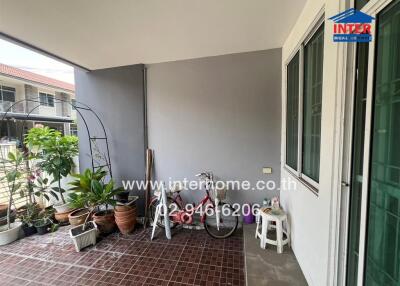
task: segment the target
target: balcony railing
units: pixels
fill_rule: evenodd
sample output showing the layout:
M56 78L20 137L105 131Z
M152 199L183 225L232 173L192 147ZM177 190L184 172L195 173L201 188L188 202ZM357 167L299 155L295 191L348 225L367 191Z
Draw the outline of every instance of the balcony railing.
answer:
M13 107L14 102L4 101L0 101L0 112L4 112L8 111L10 113L25 113L25 104L24 102L20 102L16 104ZM10 110L9 108L12 106L12 107Z

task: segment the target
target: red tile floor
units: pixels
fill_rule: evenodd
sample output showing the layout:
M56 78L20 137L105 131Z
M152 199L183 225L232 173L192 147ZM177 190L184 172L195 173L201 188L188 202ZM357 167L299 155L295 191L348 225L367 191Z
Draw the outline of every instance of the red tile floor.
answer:
M63 227L56 232L42 236L36 235L18 241L6 246L0 246L0 285L55 285L59 286L70 285L200 285L245 285L245 279L242 230L238 231L236 235L224 240L216 240L208 236L204 230L192 230L180 229L174 230L173 237L169 242L161 232L154 241L150 241L150 229L145 230L140 229L127 236L115 233L101 239L95 247L90 247L79 253L75 252L68 233L68 227Z

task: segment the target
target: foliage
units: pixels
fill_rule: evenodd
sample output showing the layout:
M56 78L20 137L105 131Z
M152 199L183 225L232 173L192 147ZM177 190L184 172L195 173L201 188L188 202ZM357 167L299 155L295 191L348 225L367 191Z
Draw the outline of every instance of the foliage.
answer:
M38 219L39 215L39 209L37 205L32 203L29 203L25 205L26 209L20 216L21 221L25 224L29 226L31 226L35 223L33 222Z
M41 195L48 201L50 201L50 195L57 200L59 200L59 198L56 191L50 186L57 181L52 181L50 182L49 178L42 178L41 176L37 176L39 177L36 177L36 181L32 183L32 184L34 191L34 195L38 196Z
M58 131L51 129L48 127L42 127L38 128L31 128L25 138L25 143L31 153L30 158L37 159L38 161L37 165L42 170L53 177L54 181L52 182L58 182L58 187L52 187L53 191L59 193L63 204L65 201L63 194L65 190L61 188L61 178L69 175L74 165L73 159L78 153L78 138L75 136L64 136Z
M0 181L5 181L8 189L8 196L9 198L8 203L7 222L8 230L10 227L10 216L11 208L13 201L13 197L15 193L19 191L21 196L25 196L24 195L25 182L21 181L25 174L24 169L24 155L20 151L16 150L15 152L9 152L7 159L2 159L1 161L3 169L1 174L5 174L0 178Z
M97 207L104 205L108 208L108 205L116 206L116 201L114 198L116 195L123 191L123 188L114 188L114 181L112 180L106 183L104 179L107 173L100 168L93 173L90 169L86 169L82 174L74 175L75 181L70 182L72 193L69 194L69 203L70 207L76 208L87 207L92 210Z

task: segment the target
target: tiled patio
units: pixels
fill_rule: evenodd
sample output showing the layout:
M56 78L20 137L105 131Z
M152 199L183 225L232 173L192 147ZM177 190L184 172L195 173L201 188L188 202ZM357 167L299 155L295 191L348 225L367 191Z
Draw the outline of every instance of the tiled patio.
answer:
M164 238L163 234L159 234L157 239L150 241L150 229L144 230L136 230L133 234L126 236L115 233L104 238L94 247L88 248L80 253L76 253L68 234L68 227L64 227L54 233L43 236L34 235L6 246L0 247L0 285L55 285L59 286L70 285L198 285L245 285L245 280L242 230L239 230L237 235L225 240L215 240L208 236L205 231L200 231L181 229L175 230L171 242Z

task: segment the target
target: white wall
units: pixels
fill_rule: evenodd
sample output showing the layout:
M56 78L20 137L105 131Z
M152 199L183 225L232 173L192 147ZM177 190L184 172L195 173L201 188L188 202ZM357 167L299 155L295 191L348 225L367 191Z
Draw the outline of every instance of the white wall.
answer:
M282 180L295 179L297 182L295 190L282 189L281 194L282 205L288 211L292 228L292 247L298 261L309 284L319 286L336 285L335 278L337 236L336 232L338 211L337 203L339 194L341 146L343 96L342 87L343 81L338 76L342 76L344 57L342 56L344 44L332 43L332 22L326 19L345 10L345 1L325 0L309 0L297 22L284 44L282 51L282 74L286 73L285 65L289 58L298 47L316 20L320 11L325 11L324 71L323 82L321 136L321 153L319 195L315 194L304 184L299 181L282 166ZM285 112L283 112L282 145L282 162L284 162L285 142ZM285 80L283 76L282 85L282 110L286 111L286 91Z

